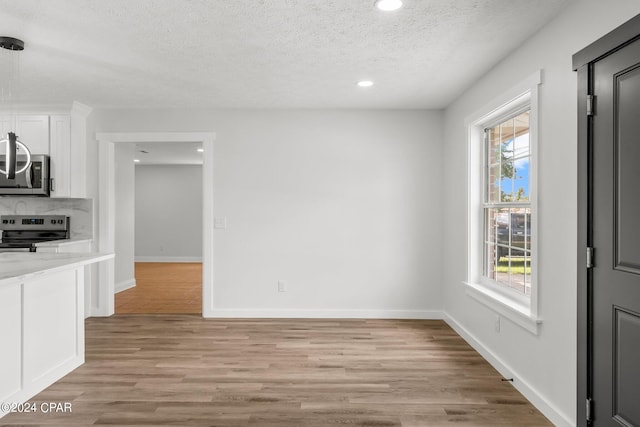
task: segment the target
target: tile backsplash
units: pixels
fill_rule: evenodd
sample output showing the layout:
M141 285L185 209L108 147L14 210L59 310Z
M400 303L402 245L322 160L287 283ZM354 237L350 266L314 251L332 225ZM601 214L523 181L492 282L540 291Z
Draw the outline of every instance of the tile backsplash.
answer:
M12 197L0 197L0 215L5 214L10 214L27 215L31 214L48 215L65 215L70 217L70 237L73 239L93 238L93 199L64 199L50 198L28 197Z

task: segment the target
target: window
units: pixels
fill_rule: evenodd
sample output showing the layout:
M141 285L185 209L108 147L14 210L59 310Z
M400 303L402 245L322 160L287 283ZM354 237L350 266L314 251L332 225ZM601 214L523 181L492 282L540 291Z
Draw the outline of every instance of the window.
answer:
M468 270L466 282L468 295L536 335L541 321L538 317L536 268L537 258L537 202L536 167L538 143L537 138L537 92L541 79L541 72L537 72L515 87L498 97L485 108L466 120L468 131Z
M527 296L531 295L531 223L530 184L531 144L529 126L531 110L527 110L484 130L484 201L483 206L484 228L483 235L485 236L484 249L483 275L499 284L515 290Z

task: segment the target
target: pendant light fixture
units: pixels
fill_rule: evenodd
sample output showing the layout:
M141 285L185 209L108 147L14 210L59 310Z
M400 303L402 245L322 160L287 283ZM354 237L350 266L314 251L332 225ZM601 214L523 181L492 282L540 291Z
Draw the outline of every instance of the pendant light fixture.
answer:
M0 145L5 144L5 170L0 169L0 173L6 175L8 179L15 179L15 174L25 172L31 165L31 154L29 150L18 138L14 131L10 131L4 138L0 140ZM13 113L12 107L17 84L17 80L19 72L19 59L17 56L18 52L24 50L24 41L11 37L2 36L0 39L0 47L10 52L4 52L2 53L9 56L10 64L7 68L10 74L9 78L2 78L3 85L2 90L2 100L4 104L5 100L9 106L10 112ZM19 169L17 169L18 160L17 157L18 152L26 154L26 163ZM3 86L5 81L8 87ZM12 124L15 124L15 120L12 120Z

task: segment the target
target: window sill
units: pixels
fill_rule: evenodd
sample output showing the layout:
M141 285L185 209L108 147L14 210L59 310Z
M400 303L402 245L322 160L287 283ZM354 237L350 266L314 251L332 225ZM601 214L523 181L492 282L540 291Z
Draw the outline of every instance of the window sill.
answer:
M530 307L500 292L491 289L487 286L479 284L467 282L463 282L467 288L466 293L472 298L513 322L534 335L538 335L542 319L531 315Z

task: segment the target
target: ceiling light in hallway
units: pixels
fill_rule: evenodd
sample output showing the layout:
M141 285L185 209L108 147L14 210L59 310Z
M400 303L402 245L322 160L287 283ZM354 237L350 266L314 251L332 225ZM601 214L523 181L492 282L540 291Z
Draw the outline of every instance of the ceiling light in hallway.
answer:
M397 10L402 7L403 3L402 0L376 0L374 4L377 9L384 11L393 11Z

